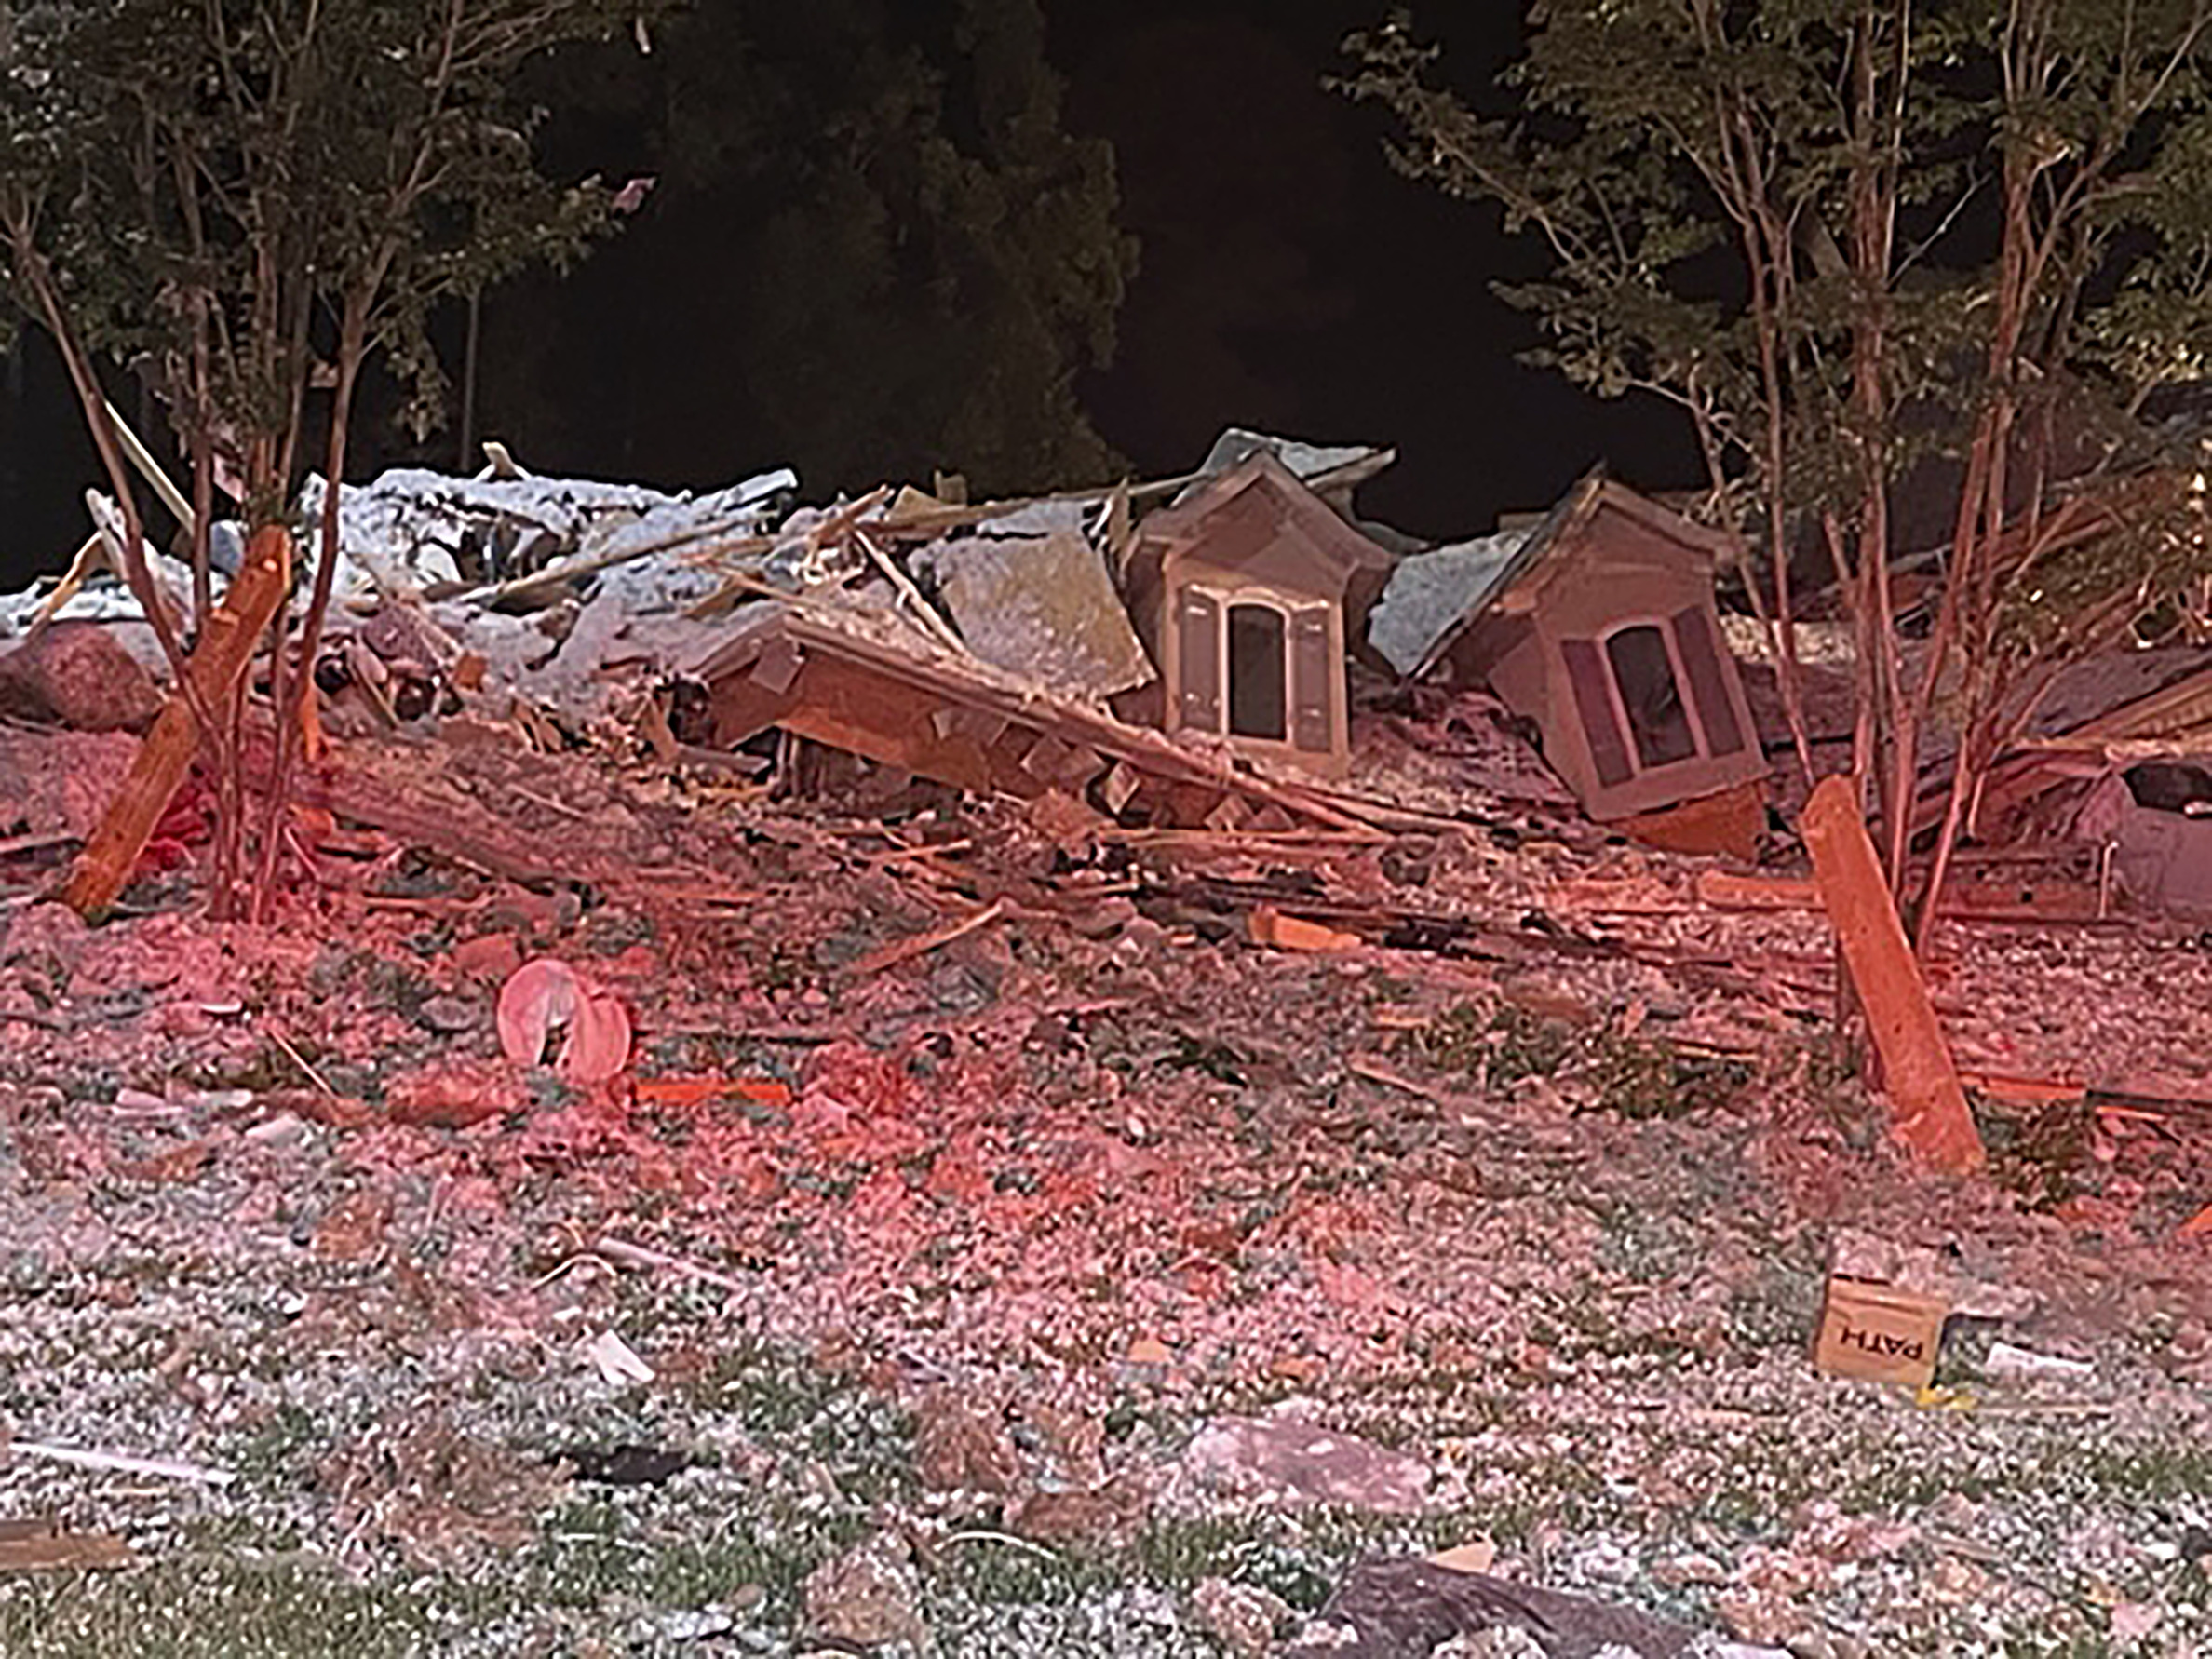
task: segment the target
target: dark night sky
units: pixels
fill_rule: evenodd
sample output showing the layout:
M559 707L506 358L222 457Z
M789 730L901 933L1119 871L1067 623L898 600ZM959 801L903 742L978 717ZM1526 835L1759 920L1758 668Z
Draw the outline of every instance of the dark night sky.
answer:
M1086 392L1100 430L1149 475L1189 467L1224 424L1329 441L1378 441L1397 447L1398 465L1361 492L1364 513L1437 538L1487 532L1499 511L1545 506L1602 454L1622 478L1656 486L1694 481L1694 452L1663 409L1595 399L1517 357L1536 343L1531 328L1490 291L1491 282L1538 271L1536 250L1502 235L1496 209L1462 202L1396 174L1382 153L1390 118L1324 88L1345 34L1383 17L1389 0L1051 0L1053 59L1071 80L1071 123L1112 138L1120 158L1126 220L1143 240L1142 267L1122 316L1120 357ZM1518 49L1518 7L1504 0L1432 9L1454 84L1477 98Z
M1051 60L1068 80L1070 127L1111 138L1118 153L1125 224L1142 241L1141 267L1121 316L1117 359L1083 386L1096 425L1147 477L1188 469L1224 425L1243 425L1328 442L1377 441L1397 446L1399 465L1362 492L1364 512L1437 539L1488 531L1499 511L1543 507L1600 455L1629 481L1658 487L1693 482L1693 455L1665 410L1598 400L1515 359L1534 342L1526 322L1491 294L1490 283L1537 269L1535 250L1501 236L1495 209L1455 201L1392 172L1380 149L1388 118L1324 88L1345 32L1379 20L1389 0L1046 0ZM0 409L0 580L12 587L63 561L87 530L81 492L100 477L49 349L36 340L9 365L9 393ZM1454 82L1478 94L1515 52L1520 23L1511 0L1436 11ZM356 476L374 470L378 457L362 454Z

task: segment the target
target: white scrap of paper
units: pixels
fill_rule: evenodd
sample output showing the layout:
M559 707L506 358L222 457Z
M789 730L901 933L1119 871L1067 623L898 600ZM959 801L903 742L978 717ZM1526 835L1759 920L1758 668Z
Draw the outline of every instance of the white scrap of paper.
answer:
M615 1332L608 1329L593 1339L584 1346L585 1355L595 1363L609 1386L619 1387L652 1382L655 1376L654 1369Z

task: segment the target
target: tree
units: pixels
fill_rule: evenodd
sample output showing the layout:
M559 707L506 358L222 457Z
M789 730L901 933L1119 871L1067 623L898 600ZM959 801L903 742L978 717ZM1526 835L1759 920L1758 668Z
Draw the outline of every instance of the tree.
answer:
M244 660L203 688L146 573L142 514L94 367L99 354L150 362L192 463L197 624L210 627L206 538L218 473L235 469L250 530L285 526L302 471L310 391L330 388L317 576L295 656L272 655L278 749L257 894L267 892L290 761L331 587L349 420L363 364L381 352L435 409L440 384L425 322L441 296L478 289L536 261L567 262L610 224L611 192L597 181L561 185L539 171L516 77L533 55L565 42L642 27L639 5L609 0L49 0L14 17L0 107L14 141L0 172L0 219L11 287L61 345L122 512L124 570L154 622L224 791L216 908L231 904L243 813L237 785ZM104 906L138 849L126 834L115 842L126 869L96 868L97 839L71 888L93 910ZM263 616L230 618L258 635Z
M2156 384L2204 373L2212 196L2207 196L2206 0L1554 0L1536 8L1527 54L1510 76L1518 110L1480 115L1436 80L1436 57L1401 16L1346 43L1357 69L1342 85L1399 116L1396 166L1458 195L1504 204L1509 224L1542 236L1555 261L1547 279L1504 291L1550 335L1544 360L1601 394L1655 394L1681 409L1706 456L1711 510L1763 568L1782 677L1801 763L1811 770L1794 683L1792 575L1814 530L1855 622L1860 712L1854 766L1883 821L1891 876L1902 894L1920 809L1921 733L1939 714L1961 734L1921 934L1978 782L2066 663L2126 630L2203 561L2203 541L2176 492L2129 480L2160 459L2135 414ZM1899 647L1888 574L1895 548L1890 510L1899 479L1948 453L1961 469L1940 621L1912 671Z
M635 170L657 177L653 220L566 288L486 315L483 402L506 437L538 461L701 482L788 459L817 491L958 468L982 490L1026 490L1107 477L1116 463L1078 405L1077 373L1107 359L1135 247L1115 223L1118 196L1110 145L1067 132L1036 0L973 0L922 9L877 0L822 0L804 8L730 0L678 19L649 59L575 51L548 65L540 90L563 111L553 138L599 154L626 145Z

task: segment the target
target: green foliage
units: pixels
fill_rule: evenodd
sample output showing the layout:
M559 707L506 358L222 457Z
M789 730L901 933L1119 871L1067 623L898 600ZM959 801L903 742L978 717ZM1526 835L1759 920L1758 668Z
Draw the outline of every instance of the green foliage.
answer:
M540 171L532 139L537 116L515 94L520 66L548 47L629 31L659 0L216 0L182 8L168 0L44 0L17 11L0 81L0 213L7 223L10 283L23 299L50 273L66 326L88 348L141 364L163 389L182 433L218 437L256 485L255 517L276 517L290 493L307 391L330 380L323 360L381 351L415 392L418 412L436 410L442 387L425 322L440 297L478 290L535 262L569 262L611 226L611 191L598 180L563 184Z
M1414 1045L1431 1065L1465 1073L1487 1090L1504 1093L1530 1078L1576 1080L1585 1086L1596 1108L1634 1119L1676 1118L1726 1106L1750 1081L1750 1070L1741 1062L1686 1053L1665 1040L1621 1036L1609 1022L1580 1023L1504 1004L1490 1012L1468 1004L1442 1014L1419 1032Z
M1060 79L1047 64L1038 0L966 0L920 17L885 0L820 0L804 7L728 0L681 18L650 59L576 51L550 66L539 88L593 143L632 142L660 179L653 219L624 256L652 263L652 305L640 313L610 267L541 301L569 314L556 330L489 320L486 404L528 452L610 452L581 387L612 383L650 390L662 424L682 435L636 464L706 478L789 459L815 490L860 489L891 476L927 480L933 467L964 471L979 491L1018 491L1109 477L1116 462L1077 405L1076 374L1109 358L1135 244L1117 225L1118 193L1110 144L1066 131ZM587 343L581 354L553 359L544 344L550 336Z
M2123 3L1858 0L1550 0L1534 7L1528 51L1507 77L1519 107L1484 114L1452 92L1404 13L1346 43L1356 69L1342 86L1397 116L1396 167L1458 196L1502 204L1509 226L1541 236L1555 257L1544 278L1500 290L1540 321L1547 339L1541 359L1601 395L1657 394L1684 409L1714 458L1717 517L1743 524L1777 498L1799 524L1827 509L1862 534L1869 475L1894 482L1934 457L1958 459L1978 419L2003 400L2014 438L2016 483L2064 451L2079 474L2105 477L2170 460L2135 414L2156 386L2204 377L2212 343L2212 94L2203 0L2126 0ZM2124 533L2034 558L1986 590L1968 649L2035 658L2097 605L2171 589L2205 561L2196 525L2169 503L2131 511Z

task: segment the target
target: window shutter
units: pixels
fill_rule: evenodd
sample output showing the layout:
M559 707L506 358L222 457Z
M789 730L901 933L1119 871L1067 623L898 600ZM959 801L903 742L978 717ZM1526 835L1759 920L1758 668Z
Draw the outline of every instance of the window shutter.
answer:
M1678 650L1688 680L1698 722L1705 734L1707 754L1716 758L1735 754L1746 746L1713 631L1702 606L1691 606L1671 619Z
M1177 722L1180 727L1214 732L1221 731L1220 608L1214 598L1195 588L1184 587L1178 598L1180 718Z
M1634 774L1625 738L1613 710L1610 690L1611 678L1602 654L1595 641L1571 639L1560 641L1562 655L1599 786L1612 787L1628 780Z
M1330 607L1325 604L1301 608L1292 614L1291 668L1293 711L1292 735L1297 750L1325 754L1334 748L1333 711L1336 700L1334 689L1340 676L1335 655L1331 649L1329 624Z

